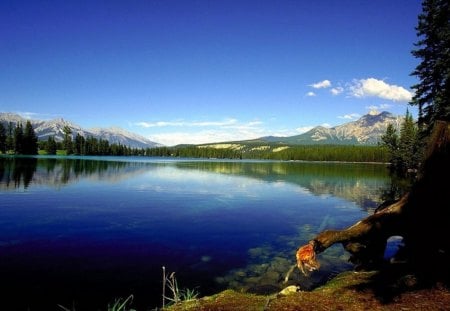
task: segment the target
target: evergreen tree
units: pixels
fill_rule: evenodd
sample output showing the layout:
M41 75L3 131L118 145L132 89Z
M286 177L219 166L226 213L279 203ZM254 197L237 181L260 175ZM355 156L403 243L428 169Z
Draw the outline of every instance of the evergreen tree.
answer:
M22 154L23 152L23 127L21 123L17 123L16 127L14 130L14 134L13 139L14 137L13 144L13 149L16 154Z
M78 133L77 134L75 138L75 148L74 153L77 154L82 155L86 154L86 142L85 138Z
M64 136L63 145L67 155L72 154L73 152L73 148L72 135L71 137L72 131L70 127L66 125L63 129Z
M6 144L6 151L14 150L14 127L12 122L9 122L7 131Z
M7 136L6 134L6 130L3 124L1 122L0 125L0 153L3 153L3 155L6 151L6 140Z
M47 142L46 146L46 150L49 155L55 155L57 150L57 146L56 142L54 138L54 136L49 136Z
M26 123L25 129L23 135L23 140L22 145L23 143L22 149L22 153L25 154L34 155L38 153L38 143L37 145L38 139L30 122L29 119Z
M411 114L407 110L405 118L400 130L400 135L398 143L399 161L398 165L398 169L401 174L406 174L408 170L417 169L420 157L419 145L418 140L418 130L416 125L413 119Z
M417 49L413 50L412 54L421 61L414 70L412 74L419 78L419 83L411 87L416 91L411 104L419 106L419 126L423 129L425 136L430 132L436 120L440 119L450 121L450 48L450 6L448 0L424 0L422 6L422 12L418 18L418 25L416 28L418 39L415 45Z
M381 145L387 148L389 157L389 161L391 164L391 168L395 168L397 166L398 160L398 150L399 138L396 130L393 124L388 124L386 131L386 133L381 136L381 141L382 141Z
M400 129L400 135L398 135L393 125L388 125L386 132L381 138L383 146L387 148L389 155L389 161L391 164L391 170L402 176L406 175L409 170L414 170L418 168L421 157L420 158L421 151L419 145L418 127L407 109L405 118Z

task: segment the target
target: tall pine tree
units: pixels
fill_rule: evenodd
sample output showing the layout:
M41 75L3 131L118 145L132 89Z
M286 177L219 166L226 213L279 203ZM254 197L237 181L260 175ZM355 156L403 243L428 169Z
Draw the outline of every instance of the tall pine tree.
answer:
M389 159L390 164L391 162L391 169L397 168L399 159L398 158L398 143L399 139L396 128L395 128L393 124L388 124L386 131L381 137L381 145L386 147L388 151Z
M23 143L22 152L23 154L34 155L38 153L38 143L37 145L38 140L30 121L26 121L25 129L23 135Z
M417 126L408 110L407 109L405 119L400 129L400 134L398 142L398 157L399 155L398 168L399 172L403 175L407 173L408 170L413 170L417 169L420 158L419 154L420 154L418 141Z
M64 135L63 145L67 155L69 155L73 153L73 146L72 135L72 131L70 127L66 125L63 129Z
M57 151L57 146L56 142L54 138L54 136L49 136L47 142L46 146L46 150L49 155L55 155Z
M412 54L421 61L411 74L418 77L419 83L411 87L416 91L411 104L419 106L419 125L423 130L425 135L429 134L436 120L445 120L450 121L450 46L450 6L448 0L424 0L422 6L422 12L418 18L418 25L416 28L418 39L415 45L417 49L413 50Z
M6 134L6 130L3 124L1 122L0 124L0 153L5 153L6 151L6 140L7 136Z
M6 151L9 152L10 150L14 150L14 127L12 122L9 122L7 130L7 135L5 145L6 143Z
M14 148L13 149L16 154L22 154L23 152L23 127L21 123L17 123L17 124L14 130L13 143Z

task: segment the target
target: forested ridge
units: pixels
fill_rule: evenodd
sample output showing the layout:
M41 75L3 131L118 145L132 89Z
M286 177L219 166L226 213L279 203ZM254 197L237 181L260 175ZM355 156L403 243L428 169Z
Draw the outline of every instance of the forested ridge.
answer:
M64 131L64 140L58 143L52 135L45 141L39 141L30 122L26 122L25 129L20 122L15 126L9 124L7 128L0 124L0 154L51 155L93 155L132 156L166 157L203 158L232 159L254 159L277 160L332 161L365 162L389 162L389 150L384 146L344 145L293 145L273 143L232 143L227 147L217 147L209 145L182 145L171 147L158 147L142 149L129 147L119 144L110 144L107 140L90 137L85 137L77 134L74 139L70 128L66 127Z

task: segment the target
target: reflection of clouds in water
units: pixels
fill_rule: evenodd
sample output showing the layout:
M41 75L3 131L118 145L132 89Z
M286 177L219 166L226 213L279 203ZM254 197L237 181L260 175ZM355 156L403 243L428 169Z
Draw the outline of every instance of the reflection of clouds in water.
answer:
M202 195L216 195L225 198L233 198L239 196L244 196L250 198L259 198L263 194L269 192L271 187L282 188L287 186L284 182L274 183L269 183L255 179L243 176L224 175L195 170L181 170L174 167L163 167L141 175L132 182L129 186L134 188L138 191L153 191L161 193L167 192L171 194L178 193L186 193Z

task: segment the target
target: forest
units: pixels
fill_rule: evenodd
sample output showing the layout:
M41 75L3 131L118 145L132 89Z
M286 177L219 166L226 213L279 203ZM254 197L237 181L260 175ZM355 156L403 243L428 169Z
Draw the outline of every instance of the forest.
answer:
M38 140L31 123L27 122L24 128L22 124L15 125L9 124L6 128L0 123L0 154L48 155L131 156L193 158L222 159L254 159L292 161L323 161L372 162L391 163L394 171L403 172L409 169L416 169L419 161L418 138L418 127L407 110L405 121L398 131L391 126L388 127L386 132L381 138L381 143L377 145L293 145L274 143L246 142L236 142L227 147L219 147L212 145L181 145L170 147L158 147L141 149L133 148L120 144L112 144L104 139L99 139L91 136L85 137L79 134L73 135L69 127L64 128L64 139L57 142L53 136L48 136L47 140ZM411 153L418 156L411 157Z

